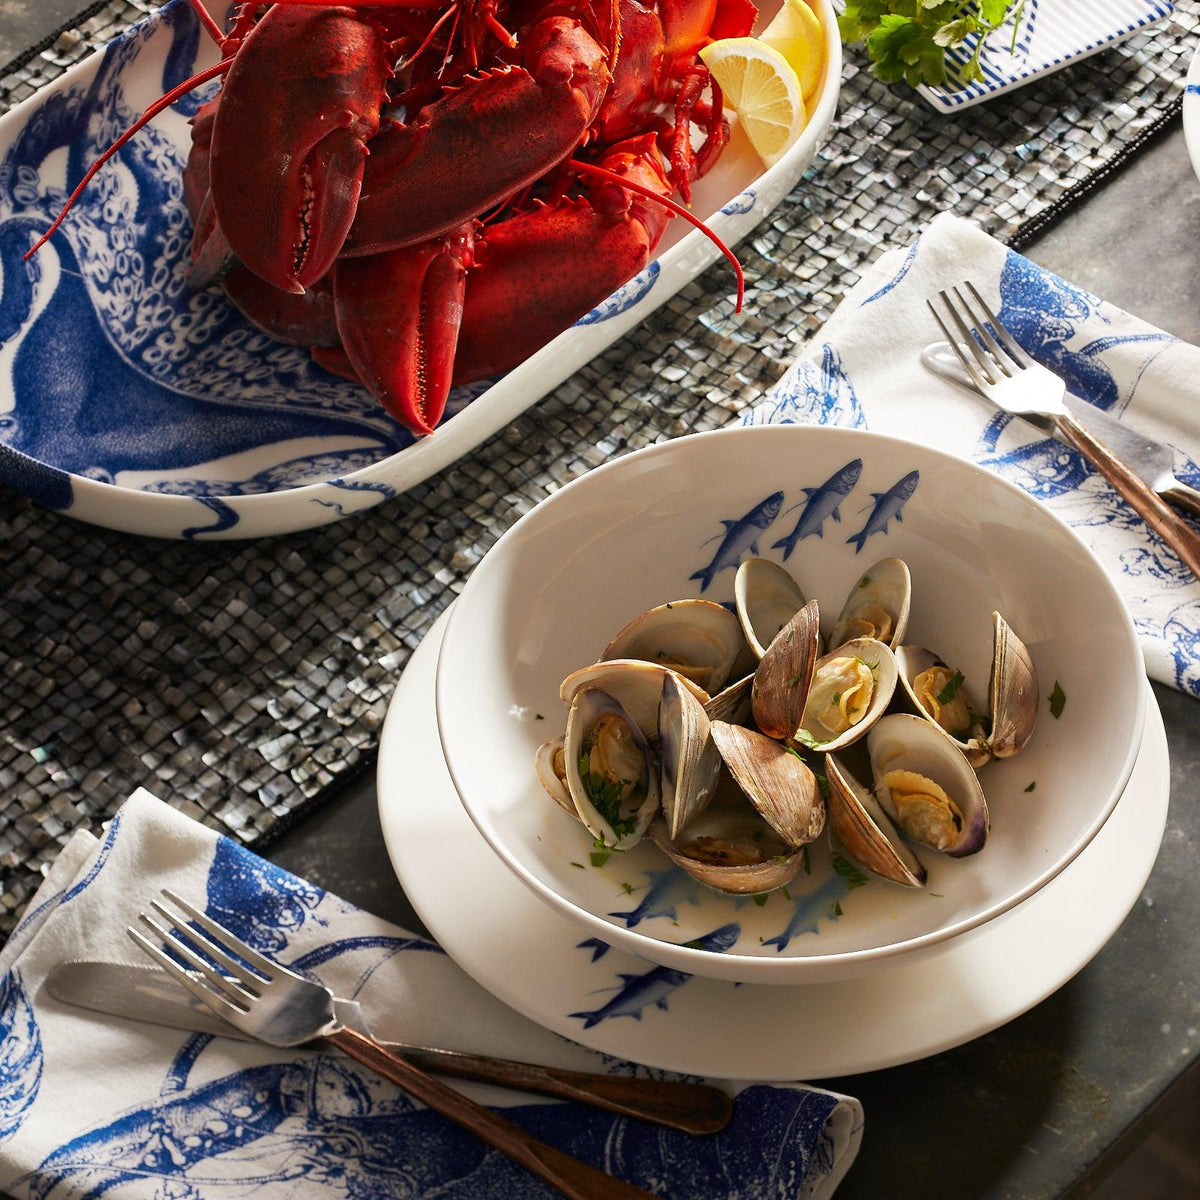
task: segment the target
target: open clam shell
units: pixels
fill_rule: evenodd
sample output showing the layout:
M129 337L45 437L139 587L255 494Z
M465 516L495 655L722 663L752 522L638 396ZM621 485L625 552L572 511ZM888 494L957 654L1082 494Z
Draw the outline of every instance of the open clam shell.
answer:
M663 685L659 719L661 766L661 808L671 837L675 837L712 799L721 772L721 757L710 735L710 723L703 706L687 689L679 677L668 675Z
M966 758L972 767L981 767L990 760L986 723L980 717L974 695L955 669L944 662L937 654L922 646L908 645L897 648L896 655L902 686L918 715L948 739Z
M603 651L601 661L617 659L638 659L664 666L691 680L710 694L718 692L729 678L733 665L743 647L741 628L735 614L720 604L701 599L683 599L658 606L636 617L622 628Z
M825 761L829 792L827 807L830 828L851 858L864 869L889 881L908 887L924 887L927 877L925 869L918 858L904 843L896 827L875 798L832 754Z
M735 577L734 594L737 616L746 640L760 660L776 636L806 603L803 593L788 571L769 559L755 557L744 560L739 566Z
M992 754L998 758L1009 757L1019 752L1032 736L1038 714L1040 690L1037 673L1028 650L999 613L993 611L993 660L989 696L992 719L990 742Z
M870 637L883 642L893 649L901 643L907 629L911 599L911 579L908 565L901 559L893 557L880 560L861 575L848 595L830 635L828 644L832 650L855 638Z
M992 612L993 650L989 690L989 716L980 716L973 696L957 673L930 650L919 646L902 646L896 652L902 683L916 711L947 736L977 769L993 757L1009 757L1020 751L1032 736L1038 715L1039 687L1037 673L1027 648L999 613Z
M665 820L657 819L650 827L649 836L669 859L697 881L717 891L743 895L764 893L786 885L802 868L804 848L789 848L750 805L743 802L738 805L712 804L675 839L670 837Z
M710 698L704 705L705 712L710 720L719 720L734 724L744 724L749 720L751 713L751 697L754 675L749 673Z
M668 668L640 660L617 660L600 662L573 672L560 685L560 696L569 707L579 691L587 687L598 687L615 697L631 716L647 739L657 738L659 709L664 680L675 673ZM703 688L681 676L674 676L683 680L683 685L703 704L710 698Z
M752 709L755 722L760 730L769 737L787 740L800 728L811 680L819 653L819 613L815 599L796 612L769 645L754 674L752 689Z
M896 688L898 668L894 655L884 643L870 638L858 638L847 642L818 661L814 666L804 711L794 738L810 748L830 753L849 745L865 736L886 711Z
M814 774L798 756L779 742L751 730L721 722L712 722L711 739L728 769L745 795L763 818L780 836L790 848L814 841L825 825L825 806Z
M566 782L565 737L559 737L541 744L535 754L535 769L539 780L545 790L563 810L578 820L578 812L572 799Z
M943 733L925 719L908 714L894 714L879 721L867 737L876 799L904 836L958 858L978 852L985 844L989 822L986 800L975 773L968 761Z
M633 717L614 696L596 687L586 687L574 697L568 717L564 749L567 786L578 815L593 836L614 849L627 850L640 840L658 811L660 799L658 770L647 740Z

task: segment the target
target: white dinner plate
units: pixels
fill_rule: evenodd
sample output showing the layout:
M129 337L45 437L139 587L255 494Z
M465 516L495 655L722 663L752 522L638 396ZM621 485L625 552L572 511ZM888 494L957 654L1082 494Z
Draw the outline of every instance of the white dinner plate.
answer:
M1186 147L1194 171L1200 179L1200 46L1191 59L1186 78L1184 95L1182 105L1184 134Z
M436 662L446 622L444 613L410 660L393 697L382 735L378 773L379 813L388 853L406 894L428 929L461 967L485 988L527 1017L592 1049L656 1067L714 1077L772 1081L854 1074L916 1060L971 1040L1018 1016L1064 984L1102 948L1134 905L1157 855L1167 815L1169 772L1165 734L1157 706L1149 699L1141 752L1122 798L1108 821L1081 855L1045 888L1010 912L915 963L884 968L873 979L797 986L741 985L696 977L609 948L542 903L513 876L477 831L457 798L440 752L433 697ZM651 899L637 888L626 900L630 908Z

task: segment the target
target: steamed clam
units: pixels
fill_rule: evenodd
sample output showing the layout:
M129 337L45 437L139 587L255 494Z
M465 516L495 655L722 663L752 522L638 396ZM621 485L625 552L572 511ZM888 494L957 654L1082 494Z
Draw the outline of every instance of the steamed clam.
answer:
M565 738L561 736L543 743L538 749L535 756L535 767L539 780L546 791L562 809L574 817L578 815L567 784L565 754Z
M985 797L975 772L961 752L935 730L929 722L908 714L895 714L880 721L867 738L876 799L904 836L957 858L978 852L986 842L989 820Z
M576 694L568 716L564 750L567 786L578 815L593 836L614 849L628 849L642 837L659 809L659 772L648 742L634 718L613 695L596 687L585 687Z
M954 742L975 768L983 765L992 757L1010 757L1023 748L1033 733L1038 711L1038 679L1028 650L998 612L993 612L993 652L989 688L988 716L980 712L962 674L945 663L934 652L917 645L901 646L896 653L901 682L917 712Z
M869 790L832 754L826 760L830 825L851 858L872 873L904 886L923 887L927 874L917 855L904 843L906 839L959 858L982 850L988 831L988 814L985 797L975 772L963 754L921 717L896 713L879 721L867 738L873 787Z
M770 560L762 558L750 558L740 564L735 577L734 594L737 617L746 640L758 658L762 658L767 648L797 612L806 606L806 599L793 577L782 567Z
M722 605L701 599L684 599L657 606L630 621L613 637L601 655L601 661L616 659L634 659L648 661L670 669L692 681L711 695L716 694L726 682L743 646L741 631L736 615Z
M908 566L903 560L894 557L880 560L861 575L852 588L830 633L829 646L836 648L851 640L866 637L880 641L893 649L901 643L907 630L911 597L911 579Z
M911 843L957 858L977 853L985 844L990 818L974 767L1018 751L1031 737L1039 700L1037 677L1028 651L999 614L993 612L993 658L987 715L981 715L961 673L919 645L905 644L912 590L908 566L897 557L879 560L856 580L832 628L828 653L821 655L820 612L787 571L767 559L743 561L734 580L735 610L704 600L680 600L657 606L628 623L606 647L601 661L568 675L559 692L569 708L566 737L545 743L537 752L537 776L556 803L579 818L597 840L615 851L631 848L645 833L674 864L708 887L738 894L760 894L784 885L800 871L805 849L828 826L850 857L867 871L905 887L922 887L927 874ZM856 742L871 784L863 783L839 753ZM825 752L825 787L802 755ZM905 695L920 716L888 711Z

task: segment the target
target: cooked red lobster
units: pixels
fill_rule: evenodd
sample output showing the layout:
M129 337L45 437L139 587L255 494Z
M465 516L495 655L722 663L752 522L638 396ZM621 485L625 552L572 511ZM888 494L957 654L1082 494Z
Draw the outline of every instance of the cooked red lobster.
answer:
M191 87L224 75L221 91L193 120L193 144L184 175L184 195L194 226L190 282L198 288L220 283L232 302L260 329L279 340L308 347L322 367L362 381L394 417L418 435L434 431L452 385L490 377L521 362L646 266L673 212L700 224L670 198L675 191L688 203L691 183L712 165L729 136L719 89L696 55L713 38L748 35L758 13L750 0L399 0L242 3L225 34L198 0L189 2L221 49L222 60L158 101L92 168L71 197L137 128Z

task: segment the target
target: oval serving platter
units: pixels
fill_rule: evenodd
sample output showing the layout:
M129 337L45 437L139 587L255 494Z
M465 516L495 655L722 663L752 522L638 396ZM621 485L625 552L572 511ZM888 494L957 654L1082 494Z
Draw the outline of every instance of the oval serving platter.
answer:
M141 132L100 172L51 241L28 263L21 257L48 225L89 163L165 90L217 59L186 0L173 1L0 119L0 481L53 509L98 525L149 536L215 539L276 535L330 523L394 497L454 461L510 421L640 321L715 260L719 251L697 230L673 221L655 261L571 328L503 377L452 392L447 416L432 437L413 440L362 388L317 369L306 350L278 344L252 328L217 291L191 292L184 281L191 228L183 203L181 173L190 143L189 120L215 84L184 98ZM826 32L826 75L808 126L784 158L765 172L744 139L735 138L711 173L696 185L693 208L727 244L734 245L782 200L809 167L833 118L842 64L831 0L813 0ZM779 5L768 0L761 22Z

